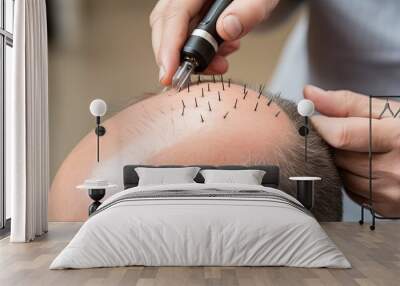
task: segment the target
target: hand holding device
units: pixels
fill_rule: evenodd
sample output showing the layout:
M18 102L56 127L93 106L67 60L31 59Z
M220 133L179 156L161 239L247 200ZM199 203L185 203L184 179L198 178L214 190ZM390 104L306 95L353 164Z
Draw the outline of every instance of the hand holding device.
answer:
M223 40L217 33L216 24L219 16L232 1L233 0L215 0L205 16L193 31L192 33L186 42L181 52L181 64L172 79L172 86L179 89L186 85L190 79L190 75L194 72L202 72L206 69L217 52L219 47Z
M150 15L150 23L152 30L152 39L153 49L157 63L160 68L160 82L165 85L171 85L172 78L180 63L180 53L189 33L197 24L201 19L201 15L207 0L160 0ZM234 0L222 13L219 17L216 24L216 30L218 34L225 42L220 46L218 51L208 66L204 73L221 74L225 72L228 68L228 63L225 57L239 48L239 39L249 32L254 26L264 20L277 4L278 0Z

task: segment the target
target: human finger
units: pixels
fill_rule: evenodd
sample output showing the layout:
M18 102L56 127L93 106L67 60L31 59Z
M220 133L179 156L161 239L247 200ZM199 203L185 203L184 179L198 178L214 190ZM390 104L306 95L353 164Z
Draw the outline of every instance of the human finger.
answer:
M369 118L353 117L348 118L336 117L330 117L322 115L316 115L311 117L312 125L328 144L338 149L361 152L367 152L369 149ZM371 124L372 138L372 152L387 152L397 147L400 133L396 127L397 119L391 119L383 120L373 119Z
M222 56L218 55L216 55L211 62L205 71L203 71L203 73L208 75L211 74L224 74L228 70L229 64L226 58Z
M153 9L151 14L149 18L149 24L152 30L152 46L157 65L159 65L158 52L159 49L162 36L162 20L163 18L161 17L162 13L161 12L164 8L167 2L167 1L163 0L159 0Z
M223 56L225 57L236 51L240 48L240 41L238 40L235 41L225 42L221 44L221 45L218 50L217 55Z
M160 69L159 79L162 84L167 85L171 83L173 75L178 67L180 60L180 51L187 37L191 19L196 16L203 6L205 1L206 0L162 0L157 5L151 14L150 18L150 22L152 29L153 38L155 42L153 45L157 63Z
M369 179L355 174L347 171L341 170L340 174L345 188L347 192L350 192L364 198L369 198ZM372 185L373 189L382 188L383 184L383 180L377 179L373 179L372 181Z
M229 41L236 40L246 35L255 26L264 20L276 6L279 0L235 0L224 10L218 19L217 24L217 32L224 40Z
M370 167L369 154L366 152L356 152L336 149L334 156L335 165L340 168L344 170L348 171L362 177L369 178L369 173ZM371 166L372 174L372 178L376 178L381 177L387 172L387 162L385 154L373 153L372 156L372 162Z
M227 42L221 45L221 46L218 52L214 57L207 68L202 72L205 74L221 74L225 73L228 69L229 65L229 63L226 58L227 56L237 50L240 46L239 41L235 41L233 42Z
M369 97L361 94L346 90L328 91L322 89L314 86L309 85L304 88L304 97L310 100L314 103L317 110L324 115L336 117L369 117L370 110L369 107ZM372 118L379 118L385 106L386 101L381 99L372 98L371 108L372 106L371 114ZM400 109L400 103L393 101L389 101L390 107L394 114Z

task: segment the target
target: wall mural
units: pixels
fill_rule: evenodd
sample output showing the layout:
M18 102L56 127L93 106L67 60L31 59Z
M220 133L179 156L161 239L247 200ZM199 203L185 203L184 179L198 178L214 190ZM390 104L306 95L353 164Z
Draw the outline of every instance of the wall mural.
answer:
M76 186L81 184L87 179L104 179L119 186L106 192L106 197L123 189L122 172L124 164L152 164L156 165L175 164L189 165L194 164L224 165L231 164L244 165L267 164L278 165L280 169L280 188L293 195L297 186L288 177L310 175L324 178L318 185L313 213L320 220L340 220L342 215L340 180L327 146L311 128L308 138L308 159L306 165L304 159L304 139L298 132L304 120L297 112L295 103L282 99L279 94L270 94L262 85L252 88L245 84L237 84L230 80L225 80L221 77L195 77L192 84L181 90L172 89L161 93L152 95L124 109L101 124L106 130L105 135L100 137L100 159L97 163L97 140L95 132L91 132L84 137L70 153L59 168L52 184L49 200L49 219L55 221L81 221L87 219L90 200L85 190L77 190Z

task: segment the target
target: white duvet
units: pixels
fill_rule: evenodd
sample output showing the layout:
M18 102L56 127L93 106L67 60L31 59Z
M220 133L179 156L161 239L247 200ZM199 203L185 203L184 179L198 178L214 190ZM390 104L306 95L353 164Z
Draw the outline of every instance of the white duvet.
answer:
M298 203L294 198L276 189L251 185L210 184L170 185L137 187L120 192L107 199L101 206L103 210L88 219L68 245L51 264L50 269L108 267L134 265L157 266L246 266L280 266L350 268L350 264L313 217L288 204L254 198L215 198L211 197L159 198L125 201L114 204L110 203L133 192L179 190L203 191L209 189L232 191L247 190L262 191L283 196L292 201Z

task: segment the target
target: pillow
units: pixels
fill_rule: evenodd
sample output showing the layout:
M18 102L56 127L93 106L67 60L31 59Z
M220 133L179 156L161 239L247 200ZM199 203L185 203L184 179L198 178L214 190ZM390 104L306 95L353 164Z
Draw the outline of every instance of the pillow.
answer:
M205 183L226 183L241 184L258 185L262 185L262 180L266 172L261 170L231 170L205 169L200 172L204 178Z
M138 167L134 169L137 173L139 178L138 186L155 185L174 184L195 183L194 179L198 173L200 169L199 167L188 167L166 168L156 168L142 167Z

